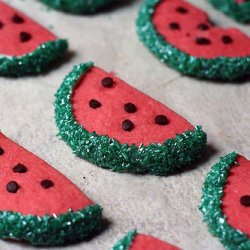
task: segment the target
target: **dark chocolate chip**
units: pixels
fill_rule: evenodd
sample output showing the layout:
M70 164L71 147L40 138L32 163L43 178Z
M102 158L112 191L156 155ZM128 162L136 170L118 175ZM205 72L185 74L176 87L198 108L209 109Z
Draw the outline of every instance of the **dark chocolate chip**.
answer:
M2 29L4 25L4 23L0 21L0 29Z
M46 189L50 188L54 186L54 183L50 180L46 179L42 181L40 182L42 183L40 183L42 187Z
M200 45L210 45L211 43L212 42L208 39L203 37L199 37L197 38L196 39L196 43Z
M123 130L127 131L131 131L134 127L134 125L132 121L128 120L124 120L122 123L122 126Z
M180 6L178 7L177 7L176 11L182 14L187 14L188 12L189 11L185 8L181 6Z
M18 163L20 164L18 164L14 167L13 168L13 172L18 173L26 173L27 171L27 167L25 165Z
M114 82L113 78L109 77L107 77L103 79L102 82L101 81L103 87L110 88L113 86Z
M18 24L24 23L24 19L20 16L16 14L14 14L12 18L12 22Z
M155 118L155 123L159 125L167 125L168 124L168 120L166 116L164 115L157 115Z
M19 187L18 183L14 181L10 181L6 186L6 190L11 193L16 193L18 191Z
M204 23L200 23L197 27L198 29L204 31L209 30L209 26L208 25Z
M89 102L89 106L94 109L96 109L101 107L101 103L98 101L94 99L91 99Z
M180 25L176 22L172 22L170 23L169 24L169 28L173 30L180 30Z
M128 103L124 104L124 110L129 113L135 113L137 111L137 107L132 103Z
M244 195L246 196L242 196L240 199L241 206L242 205L246 207L250 207L250 195Z
M4 154L4 149L0 147L0 156Z
M225 44L230 44L234 41L233 40L230 36L226 35L225 34L222 38L222 42Z
M31 40L32 37L29 33L25 32L21 32L20 35L20 41L23 42L29 42L27 41Z

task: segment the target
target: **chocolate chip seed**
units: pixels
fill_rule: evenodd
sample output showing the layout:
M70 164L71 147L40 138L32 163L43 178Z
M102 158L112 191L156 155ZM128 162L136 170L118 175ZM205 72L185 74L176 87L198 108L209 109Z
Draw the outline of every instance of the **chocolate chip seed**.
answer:
M54 183L50 180L46 179L46 180L41 181L41 183L40 183L43 188L47 189L54 186Z
M4 154L4 152L3 148L0 147L0 156Z
M98 101L94 99L91 99L89 102L89 106L94 109L96 109L101 107L101 103Z
M134 125L132 121L128 120L124 120L122 123L122 126L123 130L128 131L128 132L132 130L134 127Z
M20 16L16 14L12 17L12 21L17 24L19 24L24 23L24 19Z
M166 116L164 115L157 115L155 118L155 123L159 125L167 125L168 124L168 120Z
M212 42L208 39L203 37L199 37L197 38L196 39L196 43L200 45L210 45L211 43Z
M16 173L26 173L27 171L27 167L22 164L18 163L20 164L18 164L13 168L13 172Z
M180 6L178 7L177 7L176 11L182 14L187 14L188 12L189 11L185 8L181 6Z
M242 205L246 207L250 207L250 195L244 195L246 196L242 196L240 199L241 206Z
M231 37L227 35L226 35L222 37L222 42L225 44L231 44L233 41Z
M135 113L137 110L136 106L132 103L128 103L124 104L124 110L129 113Z
M29 33L25 32L21 32L20 35L20 41L23 42L29 42L27 41L31 40L32 37Z
M3 22L0 21L0 29L2 29L4 25Z
M10 181L6 186L6 190L11 193L16 193L18 191L19 187L18 183L14 181Z
M209 26L208 25L204 23L200 23L197 27L199 30L204 31L209 30Z
M114 82L113 78L109 77L107 77L103 79L102 82L102 86L107 88L111 88L113 86Z
M180 30L180 25L178 23L174 22L173 22L169 24L169 28L173 30Z

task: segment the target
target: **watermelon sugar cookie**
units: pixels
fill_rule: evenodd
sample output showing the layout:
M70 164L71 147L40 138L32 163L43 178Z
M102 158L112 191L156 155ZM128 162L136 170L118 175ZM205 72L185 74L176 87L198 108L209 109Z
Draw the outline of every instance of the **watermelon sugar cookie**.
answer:
M239 22L244 23L249 23L250 21L250 1L248 0L208 0L214 7L226 14L230 17L234 19Z
M137 32L141 40L149 49L154 54L163 62L184 74L200 78L224 80L232 80L244 77L250 75L250 38L245 34L235 28L224 29L213 25L206 13L185 1L181 0L145 0L141 7L137 21Z
M0 75L5 76L21 76L31 74L38 74L48 68L51 63L61 58L66 52L68 45L66 40L58 39L56 36L24 14L17 10L0 1L0 71Z
M42 160L19 145L15 143L0 133L0 158L1 172L0 177L1 181L0 192L0 238L6 239L25 240L35 245L60 245L74 241L81 240L95 231L100 226L102 210L100 206L96 205L71 182L64 176Z
M125 237L117 242L111 250L180 250L180 248L178 248L170 244L160 240L151 236L137 233L137 232L138 231L134 230L128 233Z
M56 94L55 109L55 117L56 123L59 129L59 135L72 149L75 154L101 167L109 169L118 172L143 173L148 173L158 175L166 175L189 164L201 156L202 151L206 143L206 135L200 126L194 127L187 121L179 115L167 107L136 89L131 86L111 73L108 73L90 63L77 65L66 77Z
M221 158L219 162L214 165L206 178L203 188L202 202L200 208L204 216L204 221L208 224L209 230L214 236L218 237L221 242L227 249L234 250L246 250L250 249L250 187L249 183L250 171L250 161L237 153L233 152L224 157Z
M119 2L116 0L39 0L42 2L53 8L66 12L78 14L83 14L94 13L101 9L102 8L109 5L114 2Z

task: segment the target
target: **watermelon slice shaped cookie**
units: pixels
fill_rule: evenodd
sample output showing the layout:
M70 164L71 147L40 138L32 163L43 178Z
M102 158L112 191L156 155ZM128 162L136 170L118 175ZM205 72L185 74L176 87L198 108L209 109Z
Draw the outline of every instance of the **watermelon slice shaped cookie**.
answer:
M40 159L19 145L15 143L0 133L0 160L1 170L0 181L1 185L0 190L1 194L0 199L0 238L3 238L28 241L35 245L60 245L74 241L81 240L89 235L100 226L102 209L99 205L96 205L87 197L72 183L67 178Z
M114 2L119 2L116 0L68 0L39 0L42 2L53 8L66 12L78 14L83 14L94 13L106 6L107 6Z
M250 21L250 1L248 0L219 0L221 1L213 0L208 0L213 6L237 21L243 23L249 23Z
M117 242L113 248L110 250L180 250L180 248L178 248L168 243L162 241L154 237L142 234L138 234L136 230L133 230L128 233L124 238Z
M17 10L0 1L0 71L0 75L5 76L21 76L31 74L38 74L48 68L51 63L61 58L67 50L68 45L66 40L58 39L56 36L24 14Z
M204 216L204 221L208 224L209 230L213 235L219 238L221 242L227 249L234 250L245 250L250 249L250 187L249 183L250 169L250 161L237 153L233 152L224 157L221 158L219 162L214 165L208 174L204 183L202 200L200 208Z
M145 0L141 7L137 21L137 32L140 38L149 49L155 55L168 65L184 74L200 78L224 80L232 80L242 78L250 75L250 38L236 28L232 28L224 29L213 25L206 13L185 1L181 0Z
M108 73L95 66L91 62L76 66L73 70L64 80L56 94L55 109L55 115L56 123L59 129L59 135L73 150L75 154L99 166L118 172L143 173L149 173L157 175L166 175L171 173L194 161L201 156L202 151L206 143L206 135L200 126L194 127L187 121L167 107L129 85L111 73Z

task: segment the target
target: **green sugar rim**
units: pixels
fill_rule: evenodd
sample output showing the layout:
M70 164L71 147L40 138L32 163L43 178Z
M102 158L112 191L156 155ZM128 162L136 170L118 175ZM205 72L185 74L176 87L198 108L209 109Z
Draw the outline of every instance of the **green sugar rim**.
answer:
M29 53L22 56L8 56L0 55L0 75L3 76L17 77L26 75L39 74L49 67L50 63L54 62L62 57L68 48L68 44L66 40L58 39L54 41L50 41L40 45L37 49Z
M42 2L47 5L51 7L62 11L71 13L80 14L94 13L96 12L105 6L109 5L113 2L119 2L116 0L39 0Z
M128 231L127 235L120 240L115 244L111 250L128 250L130 247L133 240L136 236L137 235L137 231L135 230L133 230L129 232Z
M183 74L207 79L230 80L230 81L241 78L244 76L250 75L250 57L220 57L212 59L199 58L185 53L175 47L166 41L156 30L152 21L152 15L156 6L161 0L145 0L140 9L138 18L136 23L137 29L137 33L141 41L148 47L151 52L163 62L173 68L179 71Z
M234 19L239 22L244 23L249 23L250 21L250 2L247 2L239 4L235 1L237 0L206 0L209 2L216 8L230 17Z
M202 195L200 209L204 216L204 220L208 225L209 230L212 235L218 237L220 241L227 249L232 250L250 250L250 241L247 235L229 225L226 220L226 216L222 213L221 207L223 194L223 190L227 180L227 177L232 166L237 164L237 159L238 153L233 152L223 157L221 157L220 161L214 165L213 165L211 170L208 174L204 183L203 190L202 188L203 193Z
M115 172L148 173L156 175L166 175L172 173L186 165L190 164L195 160L200 157L206 142L206 134L203 132L202 127L198 126L192 131L187 131L182 134L178 134L175 139L166 140L163 144L151 144L147 146L140 145L138 148L134 145L120 144L117 140L104 136L97 135L95 132L90 133L81 125L76 121L72 111L73 109L71 101L73 90L80 78L95 65L91 62L89 62L75 67L66 77L55 95L55 120L59 131L59 135L72 149L75 154L103 168L110 169Z
M55 215L51 216L47 215L43 216L25 215L19 213L8 211L0 211L0 238L20 240L25 240L30 242L34 245L44 245L51 246L62 245L66 243L82 240L87 237L100 228L101 222L102 208L96 204L97 205L88 206L84 209L80 210L76 212L70 211L64 214L57 216Z

